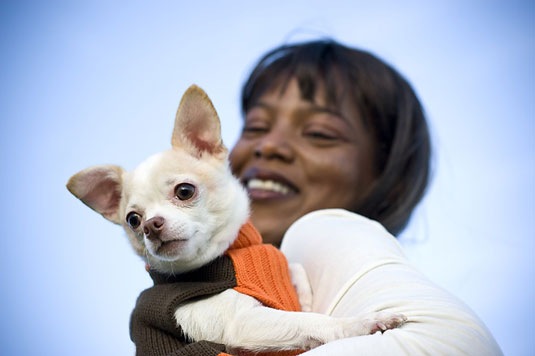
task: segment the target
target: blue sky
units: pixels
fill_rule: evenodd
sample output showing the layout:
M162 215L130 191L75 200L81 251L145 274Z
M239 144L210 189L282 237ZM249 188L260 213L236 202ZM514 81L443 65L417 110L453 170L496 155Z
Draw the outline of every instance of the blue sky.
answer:
M121 230L91 211L69 194L64 186L69 176L91 164L114 163L130 169L149 155L168 148L176 107L184 90L193 82L207 90L222 120L224 142L232 147L240 130L239 88L260 54L281 43L330 36L346 44L369 50L392 64L412 82L429 117L434 143L434 180L427 196L401 240L409 256L430 278L465 301L486 323L507 355L534 354L535 246L535 3L526 1L405 1L274 1L258 4L239 0L204 4L183 1L90 1L0 1L0 137L2 170L0 190L5 254L0 261L2 318L0 339L5 355L113 355L134 353L128 334L129 315L139 291L151 285L141 262L132 252Z

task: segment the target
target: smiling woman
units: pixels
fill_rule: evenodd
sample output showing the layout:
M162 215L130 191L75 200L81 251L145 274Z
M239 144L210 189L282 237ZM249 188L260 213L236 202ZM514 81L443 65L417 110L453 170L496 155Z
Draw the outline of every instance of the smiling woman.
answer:
M242 91L242 109L245 118L241 135L230 155L232 169L247 189L251 202L251 218L266 242L280 246L290 262L300 263L305 269L313 292L311 311L339 317L359 316L370 312L385 311L405 314L409 320L404 326L383 333L335 341L305 353L312 355L406 355L425 354L448 355L501 355L500 349L482 322L458 299L433 284L410 264L392 235L402 231L426 189L429 177L430 143L427 123L418 99L408 82L391 67L369 53L346 47L329 39L299 44L281 46L266 54L253 70Z
M333 41L326 40L280 47L270 52L260 60L243 89L242 106L245 116L242 134L231 153L230 157L234 173L241 178L252 200L252 219L267 242L279 245L285 232L292 223L308 212L328 208L345 208L379 221L392 233L398 234L407 223L414 207L422 197L428 182L430 147L427 125L419 102L410 86L396 71L369 53L343 46Z

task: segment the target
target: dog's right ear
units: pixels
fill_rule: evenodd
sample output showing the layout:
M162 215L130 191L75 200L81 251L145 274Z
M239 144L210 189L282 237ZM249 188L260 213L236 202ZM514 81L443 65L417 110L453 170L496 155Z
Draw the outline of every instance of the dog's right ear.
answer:
M119 217L119 207L122 191L122 176L124 171L121 167L112 165L102 165L88 168L81 171L70 178L67 184L67 189L89 207L102 215L113 223L120 224L121 220Z
M221 153L227 153L222 141L220 121L216 111L211 101L205 92L196 85L192 85L187 90L183 96L176 114L175 123L172 139L172 147L177 148L185 149L192 155L199 157L205 154L218 155Z

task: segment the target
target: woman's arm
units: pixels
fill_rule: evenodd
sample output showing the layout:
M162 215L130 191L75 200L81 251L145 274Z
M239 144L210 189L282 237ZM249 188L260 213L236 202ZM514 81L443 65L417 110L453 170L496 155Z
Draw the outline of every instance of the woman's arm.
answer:
M285 235L281 248L290 262L300 262L307 272L314 295L312 311L340 317L353 316L375 311L389 311L406 315L409 321L399 329L390 330L385 333L340 340L309 351L306 355L419 355L423 354L438 355L502 355L501 350L485 326L470 309L455 297L432 283L409 263L395 238L376 222L344 210L332 209L319 211L308 214L293 224Z

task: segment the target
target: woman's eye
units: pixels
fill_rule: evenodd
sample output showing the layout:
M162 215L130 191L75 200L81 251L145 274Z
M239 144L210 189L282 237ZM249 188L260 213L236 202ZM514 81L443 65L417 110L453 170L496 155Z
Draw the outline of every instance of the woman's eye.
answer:
M136 229L140 226L141 222L141 217L138 213L134 212L131 212L127 215L126 220L126 221L131 228L131 229L135 230Z
M243 128L243 132L246 133L259 133L266 132L269 130L268 129L267 125L257 124L246 124Z
M258 108L253 108L247 113L244 121L244 125L242 131L245 135L246 133L252 134L261 133L269 131L270 127L270 122L271 122L269 118L263 110Z
M330 140L336 140L337 138L336 136L329 133L327 133L320 131L310 131L305 133L306 136L317 139Z
M182 184L178 184L175 188L175 196L179 199L184 201L189 199L193 196L195 192L195 188L196 187L191 184L187 183L180 183Z
M262 127L249 126L245 126L243 129L244 132L261 132L266 131L266 129Z

